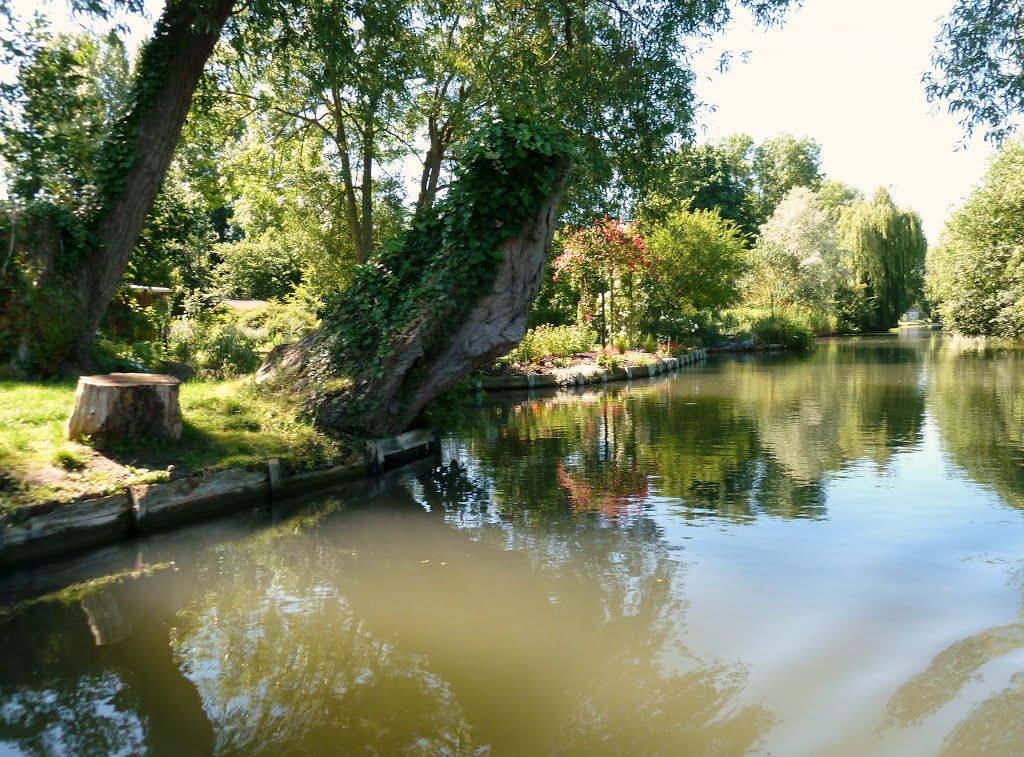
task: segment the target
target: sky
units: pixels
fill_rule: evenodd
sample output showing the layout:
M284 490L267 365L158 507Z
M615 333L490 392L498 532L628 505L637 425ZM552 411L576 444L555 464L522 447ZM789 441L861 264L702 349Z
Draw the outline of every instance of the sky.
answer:
M732 133L747 133L757 141L784 133L812 137L822 146L822 168L829 177L852 185L871 195L878 186L887 186L897 203L920 213L929 242L935 243L952 206L956 207L983 175L993 150L978 136L966 143L957 119L926 100L920 76L930 69L933 42L955 0L805 0L803 7L790 11L782 28L756 29L747 13L739 11L726 31L713 40L707 51L694 62L699 75L696 95L716 109L704 108L697 124L698 141L713 141ZM732 66L723 75L713 71L723 49L735 53ZM740 62L740 52L749 52L746 63Z

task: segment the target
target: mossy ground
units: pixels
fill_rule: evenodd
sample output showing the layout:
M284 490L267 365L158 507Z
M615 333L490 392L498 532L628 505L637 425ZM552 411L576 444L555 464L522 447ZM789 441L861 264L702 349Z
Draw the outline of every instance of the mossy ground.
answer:
M351 454L352 443L328 438L300 416L297 404L288 398L259 391L249 379L214 382L192 382L181 385L180 402L185 427L180 440L152 439L122 442L99 449L89 444L65 440L63 427L74 406L75 381L51 382L0 381L0 511L52 500L64 500L110 492L128 485L166 480L169 464L184 472L264 465L269 458L277 456L288 471L301 471L345 461Z

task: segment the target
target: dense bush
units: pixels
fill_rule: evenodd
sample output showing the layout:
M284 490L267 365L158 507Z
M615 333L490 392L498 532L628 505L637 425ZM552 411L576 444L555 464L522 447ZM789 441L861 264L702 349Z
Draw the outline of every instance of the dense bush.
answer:
M263 307L245 312L238 319L240 324L259 333L263 344L267 346L290 343L298 340L317 327L318 320L314 312L307 305L295 301L287 302L272 302Z
M314 314L298 303L269 303L264 307L239 314L230 311L208 314L172 323L168 340L169 357L201 369L220 371L230 376L253 372L258 368L266 351L275 345L295 341L317 326Z
M781 315L764 318L754 323L750 329L755 343L770 345L778 344L785 348L800 351L808 351L813 345L814 335L810 329L804 324L795 319Z
M216 289L223 297L243 299L267 299L284 297L294 291L302 279L304 263L300 255L285 243L269 234L259 239L214 245L214 253L223 259L214 269L213 274Z
M540 357L569 357L577 353L592 350L597 340L596 332L585 326L558 326L542 325L528 331L518 347L511 352L505 359L509 361L529 362Z
M655 327L658 338L665 342L700 346L706 344L714 344L720 341L723 331L729 332L733 328L730 322L722 323L720 314L704 310L677 311L661 317L657 322Z

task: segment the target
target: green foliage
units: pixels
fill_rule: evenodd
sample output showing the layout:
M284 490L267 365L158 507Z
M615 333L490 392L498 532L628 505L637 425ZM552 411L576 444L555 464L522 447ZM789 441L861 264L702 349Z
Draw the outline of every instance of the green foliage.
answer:
M591 351L597 342L597 333L587 326L560 326L542 325L528 330L520 344L502 360L507 361L530 362L543 357L570 357L578 353Z
M761 228L761 235L752 253L752 266L745 282L745 298L749 303L767 308L772 315L778 309L798 305L826 312L831 308L835 289L844 278L834 223L813 193L805 187L796 187L789 192L768 221Z
M296 251L284 241L271 233L257 239L214 245L213 253L221 258L221 262L213 269L213 279L215 290L227 299L264 299L281 298L291 294L302 280L303 261Z
M814 335L808 327L794 319L783 315L775 315L758 321L752 324L751 331L755 343L766 345L780 345L784 348L802 352L810 350L814 343Z
M6 176L11 196L24 202L43 201L63 207L83 219L90 217L97 209L102 178L99 174L97 154L104 139L109 135L111 123L120 115L127 64L123 46L115 40L94 39L84 35L44 35L30 56L19 63L17 82L0 85L0 99L5 105L0 111L0 154L8 166Z
M744 241L737 225L722 219L716 211L676 211L664 223L648 229L646 236L651 253L658 262L655 269L657 276L649 285L649 298L655 310L662 314L695 309L717 309L734 303L739 295L739 279L748 264Z
M1018 139L1005 142L994 158L985 177L965 203L949 220L939 244L927 254L927 295L936 304L943 322L948 327L961 333L1000 336L1018 340L1024 339L1024 246L1020 243L1024 236L1024 143Z
M602 350L597 356L596 359L597 364L608 371L616 371L621 367L622 363L621 355Z
M643 344L644 351L653 354L657 352L658 344L653 334L649 333L645 337Z
M620 335L616 337L613 341L613 345L616 351L620 354L624 354L627 350L629 346L628 342L625 336Z
M695 345L708 345L717 343L722 332L722 312L706 311L700 311L689 309L662 315L658 320L656 326L658 336L664 341L670 344Z
M168 354L174 359L201 369L216 371L228 376L253 373L261 363L265 352L275 345L297 341L317 326L316 316L300 303L272 302L263 307L239 313L228 311L200 314L187 320L178 320L171 324L168 340Z
M644 199L640 212L641 219L648 225L665 222L670 216L687 210L717 212L722 218L734 223L745 242L756 234L759 218L758 202L753 192L753 178L752 167L746 159L750 142L741 142L742 134L716 145L685 145L676 153L668 158L668 165L660 184L653 193Z
M169 353L176 360L187 363L201 369L219 371L228 377L254 372L260 365L262 358L257 351L261 343L260 335L253 330L231 323L210 323L179 321L172 324L169 337Z
M996 2L989 0L956 0L944 23L935 43L935 51L932 60L935 71L924 76L928 99L945 101L950 112L961 116L961 125L969 136L975 127L984 128L986 139L999 142L1013 132L1024 108L1024 61L1020 53L1020 30L1024 1Z
M901 314L913 303L921 299L925 256L927 246L919 216L910 209L898 209L887 192L880 187L872 201L860 200L842 212L839 228L846 259L845 267L850 271L854 286L862 284L866 287L862 304L872 303L874 311L868 321L871 330L885 329L895 326Z
M497 119L477 132L473 140L460 151L462 160L458 177L445 199L414 220L412 227L365 265L356 268L349 289L329 305L322 322L334 374L380 376L393 349L393 341L424 323L458 322L484 292L489 290L501 258L501 243L520 232L524 224L556 190L573 150L560 130L519 119ZM436 346L428 335L427 351Z
M785 134L761 143L754 151L752 163L761 201L761 212L763 219L771 216L787 194L796 187L817 189L823 179L820 167L820 145L811 138L798 138Z
M242 312L238 317L239 325L256 331L260 335L264 346L270 346L298 341L318 326L319 322L314 312L305 304L295 299L286 302L272 301L259 308Z
M81 451L67 447L62 447L55 452L53 456L53 463L59 467L69 471L80 470L86 466L87 458Z
M165 286L190 290L210 287L211 250L219 235L214 219L217 215L216 200L211 200L195 188L195 173L180 160L176 160L172 165L151 210L125 273L124 282L153 286Z
M56 373L75 336L74 329L79 316L78 293L71 282L75 266L92 239L83 222L68 209L49 202L33 202L21 207L0 205L0 311L0 363L11 364L19 370L46 376Z

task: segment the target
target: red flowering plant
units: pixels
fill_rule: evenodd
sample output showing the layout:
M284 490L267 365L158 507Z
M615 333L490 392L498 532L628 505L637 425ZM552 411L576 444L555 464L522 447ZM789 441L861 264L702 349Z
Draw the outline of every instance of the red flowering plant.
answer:
M609 338L625 331L628 338L635 337L631 316L635 313L634 285L637 276L652 276L656 260L634 222L625 222L605 215L588 226L568 231L561 252L553 262L556 280L567 274L580 293L578 318L582 322L591 323L597 314L601 315L600 326L602 345L606 344Z

